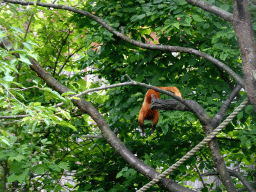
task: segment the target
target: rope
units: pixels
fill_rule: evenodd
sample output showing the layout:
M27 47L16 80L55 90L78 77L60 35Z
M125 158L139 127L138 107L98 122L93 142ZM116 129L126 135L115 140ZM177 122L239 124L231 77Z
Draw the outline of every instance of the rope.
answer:
M136 192L143 192L145 191L158 182L163 178L164 178L176 169L181 165L188 159L191 157L202 148L206 144L210 141L224 128L230 123L233 119L246 105L248 101L248 98L246 98L228 117L215 129L211 132L211 134L206 137L197 145L192 149L184 156L174 164L166 170L151 181Z

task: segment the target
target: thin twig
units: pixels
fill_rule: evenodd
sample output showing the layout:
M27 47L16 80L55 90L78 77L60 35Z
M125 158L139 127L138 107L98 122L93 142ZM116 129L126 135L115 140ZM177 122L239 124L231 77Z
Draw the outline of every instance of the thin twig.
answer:
M24 104L22 103L9 91L3 84L2 82L1 84L6 90L15 100L26 108L29 108Z
M199 169L198 168L197 164L195 164L195 167L201 180L204 187L205 189L206 187L206 185L201 174Z

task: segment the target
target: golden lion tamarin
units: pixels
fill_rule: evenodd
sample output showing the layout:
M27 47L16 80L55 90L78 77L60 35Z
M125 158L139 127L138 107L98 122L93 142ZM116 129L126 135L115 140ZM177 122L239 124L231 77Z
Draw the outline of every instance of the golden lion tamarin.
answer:
M143 104L139 113L139 119L138 117L139 124L142 130L142 133L144 133L144 120L151 120L153 121L152 125L151 134L153 133L157 124L159 118L159 114L158 110L151 110L149 106L150 106L152 99L152 94L157 100L157 98L160 99L160 93L152 89L149 89L146 94L144 100ZM174 92L174 94L182 98L181 94L178 88L174 87L158 87L158 88L169 91Z

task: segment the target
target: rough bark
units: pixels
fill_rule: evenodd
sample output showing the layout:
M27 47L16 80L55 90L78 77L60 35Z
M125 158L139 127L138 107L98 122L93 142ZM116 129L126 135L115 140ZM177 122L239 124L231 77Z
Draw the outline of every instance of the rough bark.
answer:
M233 26L235 31L236 36L238 40L239 45L242 59L242 64L244 76L245 90L250 102L253 106L255 111L256 111L256 51L255 36L250 19L250 15L248 7L248 1L246 0L234 0Z

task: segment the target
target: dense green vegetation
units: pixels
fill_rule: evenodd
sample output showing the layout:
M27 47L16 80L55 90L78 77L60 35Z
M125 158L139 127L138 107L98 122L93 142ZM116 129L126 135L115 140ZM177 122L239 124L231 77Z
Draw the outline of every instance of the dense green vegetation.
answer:
M109 144L104 138L92 138L87 135L101 135L101 131L89 115L81 112L68 96L89 89L99 87L105 83L84 81L84 77L93 74L106 81L111 85L129 81L126 74L133 80L156 86L178 86L185 100L194 100L203 107L210 117L214 117L237 84L231 76L221 68L201 56L185 52L174 52L154 48L150 49L134 45L115 35L94 20L72 11L39 6L25 6L9 3L1 3L0 32L0 40L2 44L6 38L13 45L0 49L0 174L1 178L0 191L34 191L44 189L48 191L128 191L136 191L150 180L130 166ZM242 65L238 43L232 25L220 17L188 3L184 0L138 0L134 1L96 0L80 1L60 0L54 4L70 6L86 11L97 16L119 32L123 30L123 34L138 42L185 47L201 51L221 61L243 78ZM104 117L111 129L126 146L129 150L145 163L160 172L166 169L182 157L205 137L205 131L197 117L189 111L160 111L160 118L155 133L150 135L151 121L145 123L146 137L142 137L137 119L147 88L136 85L118 87L88 94L82 96L86 101L90 101ZM256 133L255 114L250 104L217 136L221 152L227 165L233 164L244 171L244 175L249 182L256 182L255 160L256 144ZM216 167L208 145L172 173L169 178L184 187L184 181L201 180L199 172L216 172ZM72 92L61 94L45 83L43 79L30 68L31 64L29 57L34 59L48 72L63 85L69 88ZM234 110L247 96L242 88L229 106L224 118ZM233 8L232 2L223 0L215 1L208 2L232 14ZM204 186L200 191L227 191L224 185L216 186L213 182ZM254 5L249 3L254 30L256 29ZM237 190L244 187L236 176L232 178ZM154 184L148 191L164 191L166 190ZM93 65L97 70L83 70ZM157 34L157 40L152 38L152 34ZM165 99L173 99L168 96L161 96ZM66 180L71 174L72 180ZM18 115L26 115L23 119ZM57 106L61 101L63 105ZM64 185L63 180L67 181Z

